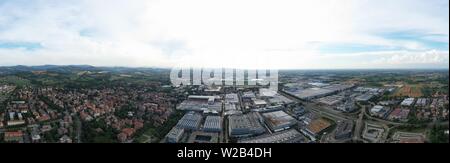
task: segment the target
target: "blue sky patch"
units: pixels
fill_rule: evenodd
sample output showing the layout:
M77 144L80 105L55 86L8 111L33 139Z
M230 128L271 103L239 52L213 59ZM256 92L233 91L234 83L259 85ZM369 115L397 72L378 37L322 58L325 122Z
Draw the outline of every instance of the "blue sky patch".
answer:
M403 31L399 32L393 32L380 34L380 36L386 39L393 40L408 41L412 41L420 43L426 46L426 48L438 50L447 50L447 52L449 48L448 43L448 37L447 35L439 34L426 34L418 32L410 31ZM429 39L432 38L447 38L447 41L439 41L435 39ZM446 39L441 39L444 40Z
M27 42L1 42L0 40L0 49L19 49L34 50L39 49L44 47L39 43Z
M335 54L354 53L369 52L380 51L399 50L401 49L397 48L383 46L375 45L358 44L344 43L326 43L324 44L320 44L319 50L321 53L328 54Z
M85 37L93 37L96 32L94 31L96 30L90 29L84 29L80 31L79 30L79 35Z

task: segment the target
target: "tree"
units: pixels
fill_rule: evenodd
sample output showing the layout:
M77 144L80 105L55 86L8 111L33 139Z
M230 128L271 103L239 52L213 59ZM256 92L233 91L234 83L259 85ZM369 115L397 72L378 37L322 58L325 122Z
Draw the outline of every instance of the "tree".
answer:
M444 132L449 129L441 126L437 125L435 125L432 129L430 133L430 141L433 143L449 143L449 136Z

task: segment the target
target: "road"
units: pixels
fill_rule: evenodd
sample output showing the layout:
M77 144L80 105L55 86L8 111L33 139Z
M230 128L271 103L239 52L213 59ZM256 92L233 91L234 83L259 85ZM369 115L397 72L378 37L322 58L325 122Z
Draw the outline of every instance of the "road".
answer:
M320 115L326 116L336 120L355 120L356 118L352 116L347 115L343 115L343 114L335 110L333 110L329 108L325 108L312 103L305 103L305 102L303 103L306 109L310 109L309 110L319 114Z
M82 126L82 122L81 122L79 117L76 114L74 117L74 122L76 125L76 137L77 143L81 143Z
M345 115L339 111L334 110L330 108L325 108L322 106L318 106L318 105L311 102L308 102L300 100L290 95L280 91L280 94L298 103L302 103L305 107L305 108L310 110L311 111L315 111L313 112L320 114L318 115L323 115L331 118L337 120L356 120L356 117L355 117L351 115Z
M358 119L356 120L353 139L354 140L356 141L361 139L361 133L363 126L364 128L364 123L363 119L365 114L363 113L366 112L362 109L359 114Z
M148 135L145 134L141 135L147 139L141 143L151 143L152 141L152 137Z
M222 124L223 128L222 133L222 138L224 139L220 140L219 139L219 143L228 143L229 138L228 137L228 120L225 115L225 103L226 102L222 101L222 115L221 113L222 120ZM221 97L224 99L224 96Z

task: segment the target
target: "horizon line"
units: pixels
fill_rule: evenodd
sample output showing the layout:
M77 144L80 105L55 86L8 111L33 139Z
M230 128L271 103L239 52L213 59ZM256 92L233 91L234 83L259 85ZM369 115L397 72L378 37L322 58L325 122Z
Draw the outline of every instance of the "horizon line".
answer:
M276 70L449 70L449 67L441 68L431 68L433 67L427 68L411 68L400 67L396 68L279 68ZM166 66L168 67L162 66L101 66L85 64L69 64L65 65L51 64L45 64L43 65L12 65L8 66L0 65L0 68L11 67L16 67L20 66L29 67L53 66L57 66L61 67L68 66L88 66L96 68L147 68L166 69L170 69L179 66L172 66L174 67ZM260 68L231 68L225 67L221 69L242 69L246 70L253 69L259 69L263 70ZM201 67L199 68L206 69L219 69L217 68L205 67ZM196 67L189 67L191 68L198 68Z

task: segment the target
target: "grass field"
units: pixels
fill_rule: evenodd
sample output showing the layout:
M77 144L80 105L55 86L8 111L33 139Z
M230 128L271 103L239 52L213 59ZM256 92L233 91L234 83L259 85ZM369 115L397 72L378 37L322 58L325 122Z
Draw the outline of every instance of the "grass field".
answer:
M137 138L136 137L136 142L143 143L150 143L154 142L158 140L157 138L152 135L154 135L156 131L155 128L150 128L148 129L141 135Z
M21 86L26 86L31 84L29 80L25 79L15 76L7 76L3 77L0 77L0 84L10 84L15 85L20 87Z

